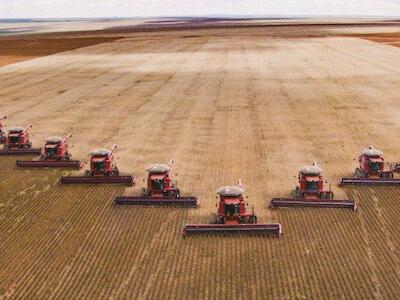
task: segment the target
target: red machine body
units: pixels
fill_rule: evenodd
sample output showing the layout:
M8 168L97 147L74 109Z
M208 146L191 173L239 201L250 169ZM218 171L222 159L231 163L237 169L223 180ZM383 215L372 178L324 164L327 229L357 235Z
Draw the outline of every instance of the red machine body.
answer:
M137 205L170 205L190 207L198 207L199 203L197 198L192 196L187 196L183 197L180 195L180 191L172 180L170 174L173 161L172 160L167 164L154 164L149 166L146 170L148 172L147 183L147 188L143 192L142 196L117 196L114 201L116 204Z
M5 139L4 143L3 148L0 152L0 155L10 155L29 154L33 155L37 154L38 156L41 152L41 149L33 149L29 137L29 129L33 126L29 124L26 128L20 127L13 127L9 128L7 137Z
M354 174L354 178L350 178L342 177L338 180L340 185L400 185L400 179L394 179L394 174L393 172L396 168L396 166L390 170L385 170L385 163L382 151L375 149L370 145L368 148L362 151L358 158L359 162L359 167L356 168Z
M3 129L3 126L2 121L6 119L8 117L6 116L1 116L0 119L0 144L3 144L5 141L5 133Z
M333 199L333 195L332 191L324 189L324 181L320 169L319 171L315 165L311 167L306 167L301 169L298 176L299 181L299 185L293 193L292 195L294 198L315 199Z
M68 139L73 136L70 133L68 136L64 138L56 137L50 137L46 139L46 142L41 155L43 160L70 160L71 156L68 152Z
M114 152L116 145L112 146L111 150L105 149L97 149L90 152L91 157L90 160L90 170L86 172L88 175L95 176L108 176L119 175L119 171L114 162L115 157Z
M184 226L183 231L184 236L188 234L201 233L262 233L269 236L280 237L282 233L282 227L280 223L261 224L257 224L257 217L252 210L250 213L247 208L247 204L244 200L243 195L244 191L239 180L239 186L228 186L222 187L216 191L219 195L219 201L216 219L210 224L190 224Z
M116 149L116 145L112 146L111 150L107 149L97 149L90 152L90 170L86 170L84 176L61 176L61 182L65 184L74 184L91 183L102 184L100 183L109 184L121 184L134 185L134 178L131 176L120 176L118 169L115 164L114 159L115 161L114 150Z
M348 208L352 209L355 211L357 208L356 202L352 200L334 200L333 192L329 189L324 189L324 180L321 174L322 171L315 162L313 165L304 167L299 170L298 181L299 179L299 184L293 192L292 190L292 198L273 198L270 203L270 208L272 209L278 207L305 207Z
M247 210L247 203L244 201L243 196L244 191L239 187L223 187L216 192L220 195L218 206L216 224L239 224L248 223L253 224L257 223L257 217L254 213Z
M17 166L22 167L43 167L66 168L72 168L79 169L83 167L83 162L71 160L71 156L68 151L68 139L73 136L70 134L64 138L56 136L46 138L46 142L41 154L38 158L30 161L16 161Z

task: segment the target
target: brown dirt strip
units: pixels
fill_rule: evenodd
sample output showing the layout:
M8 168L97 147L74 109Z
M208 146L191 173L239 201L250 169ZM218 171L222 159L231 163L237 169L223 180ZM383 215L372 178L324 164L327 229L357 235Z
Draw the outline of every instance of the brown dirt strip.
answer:
M54 36L56 37L40 38L36 37L0 38L0 67L6 65L18 62L66 51L107 42L114 41L120 37L104 37L100 36L94 37L62 37Z

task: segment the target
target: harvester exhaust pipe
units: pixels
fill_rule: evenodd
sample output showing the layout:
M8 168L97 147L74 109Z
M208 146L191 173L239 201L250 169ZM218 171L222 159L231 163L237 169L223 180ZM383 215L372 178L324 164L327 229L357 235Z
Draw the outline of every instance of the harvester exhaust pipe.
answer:
M240 177L238 180L238 185L241 189L242 187L243 189L242 180Z
M66 141L70 138L72 137L72 133L69 133L64 139L64 141Z

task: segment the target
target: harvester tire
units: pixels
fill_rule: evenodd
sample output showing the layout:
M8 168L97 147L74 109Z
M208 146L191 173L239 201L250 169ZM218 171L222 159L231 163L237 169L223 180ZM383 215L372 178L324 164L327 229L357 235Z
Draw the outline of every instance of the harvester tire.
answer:
M354 175L355 173L355 178L366 178L365 174L364 173L361 169L357 167L355 170Z
M214 212L212 215L211 213L210 220L210 224L218 224L217 220L217 216Z
M250 216L248 220L249 224L257 224L257 216L255 215L251 215L253 216Z
M300 198L302 197L301 192L299 187L297 186L295 190L293 190L291 194L292 196L292 198Z

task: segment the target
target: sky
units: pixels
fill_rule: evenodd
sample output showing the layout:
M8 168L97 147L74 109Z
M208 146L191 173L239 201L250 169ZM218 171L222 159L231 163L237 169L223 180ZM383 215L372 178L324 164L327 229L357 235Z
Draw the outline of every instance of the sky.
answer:
M61 18L84 17L125 17L172 16L194 16L217 15L285 15L291 16L296 15L329 15L340 16L344 15L355 16L400 16L400 0L281 0L156 0L0 0L0 18Z

